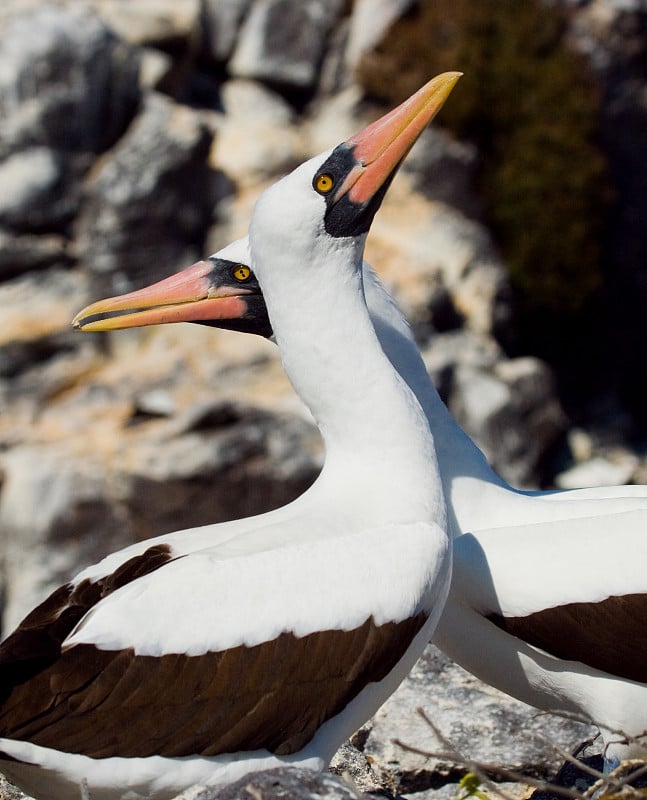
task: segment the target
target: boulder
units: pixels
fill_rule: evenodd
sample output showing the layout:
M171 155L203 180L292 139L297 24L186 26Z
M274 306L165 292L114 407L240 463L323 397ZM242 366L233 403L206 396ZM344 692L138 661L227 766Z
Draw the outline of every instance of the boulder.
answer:
M346 57L349 67L353 68L357 66L363 55L374 47L381 41L391 25L406 13L413 4L413 0L356 0L352 11Z
M458 781L468 769L466 761L491 763L532 777L547 777L563 760L552 744L570 750L595 732L591 726L538 711L488 686L452 662L433 645L429 645L407 678L367 725L353 738L374 768L389 771L395 784L394 794L416 793L446 787L445 797L456 797L459 793ZM422 708L427 720L416 711ZM437 796L429 791L429 798Z
M64 236L55 234L45 234L41 235L27 234L17 235L6 230L0 229L0 282L16 276L31 269L40 270L55 264L68 264L71 259L68 247L68 242Z
M430 200L441 202L459 210L468 217L479 218L482 212L481 203L477 193L475 180L478 163L478 152L473 144L458 140L437 124L426 129L415 144L404 163L402 168L404 172L411 174L413 187Z
M205 235L221 193L228 190L222 177L208 167L208 156L213 134L201 116L187 107L178 105L160 94L148 93L140 114L113 150L93 169L86 186L86 196L77 223L79 257L84 260L93 279L93 296L105 296L121 293L160 278L202 256Z
M415 191L411 173L399 176L393 183L373 224L366 250L367 258L386 280L409 318L420 323L429 323L429 300L439 285L445 288L465 328L476 333L505 340L513 315L512 297L504 265L485 226L443 203L428 200Z
M302 140L294 126L294 112L279 94L253 81L234 79L223 84L221 95L225 113L219 120L217 137L213 148L211 162L215 168L223 171L241 187L255 186L261 181L282 176L298 165L303 158Z
M349 783L334 775L327 773L319 773L305 769L286 766L280 768L253 773L228 786L217 789L205 789L196 793L191 792L191 800L250 800L255 797L270 800L361 800L364 796Z
M235 49L229 64L229 69L234 76L264 81L291 91L312 92L316 86L319 71L326 49L327 40L343 8L343 0L255 0L241 28Z
M320 459L314 452L318 436L309 423L287 415L269 414L253 408L216 401L198 404L145 437L134 437L121 454L126 467L120 477L122 500L135 527L137 538L145 538L175 530L258 514L292 501L311 485L320 470ZM141 413L132 421L142 423Z
M537 359L527 357L498 361L490 370L458 363L454 371L453 382L448 401L448 406L461 425L483 451L494 469L511 484L520 488L535 488L544 484L549 464L563 438L566 428L566 419L558 399L553 376L547 365Z
M204 0L202 7L202 15L201 22L203 42L203 51L207 58L218 63L227 62L234 48L242 21L250 7L252 0Z
M176 47L199 35L200 0L140 0L90 0L96 11L120 38L134 45L153 45L159 47Z
M8 633L25 614L59 585L66 582L83 567L132 541L132 535L118 505L114 504L108 490L104 466L97 460L83 462L71 459L65 448L31 447L15 447L2 457L1 467L4 475L4 483L0 501L0 528L3 533L3 550L6 574L4 593L3 630Z
M89 163L88 159L83 157L71 157L43 146L39 146L16 151L0 162L0 185L4 186L0 199L0 226L24 233L60 231L64 232L76 214L80 203L82 177Z
M137 77L139 66L136 52L121 40L94 14L82 7L65 7L42 5L24 12L0 16L0 158L16 150L40 146L67 153L99 153L111 146L124 131L135 113L140 99L140 92Z
M562 489L570 489L584 487L609 486L620 486L631 482L638 468L639 460L636 455L628 452L615 454L615 458L605 457L598 455L584 462L577 464L555 476L555 485Z

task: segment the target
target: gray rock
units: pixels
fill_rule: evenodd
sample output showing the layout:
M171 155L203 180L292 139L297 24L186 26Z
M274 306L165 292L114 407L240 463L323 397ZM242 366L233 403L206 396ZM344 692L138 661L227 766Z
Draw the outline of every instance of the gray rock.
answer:
M127 456L128 469L121 475L120 482L123 502L135 524L139 539L179 529L257 514L290 502L309 487L319 473L320 461L312 452L317 435L310 424L291 417L268 414L255 409L216 402L196 407L184 416L170 422L156 434L139 441Z
M134 45L154 45L160 47L178 47L192 38L197 37L200 13L200 0L140 0L129 0L125 3L121 0L90 0L95 9L112 29L124 40Z
M137 77L138 63L136 53L113 34L99 18L83 9L45 6L11 16L0 17L0 157L18 149L41 145L64 151L99 153L111 146L122 133L134 115L140 97Z
M67 264L70 260L67 240L62 236L54 234L35 235L31 234L16 234L0 229L0 282L32 269L41 269L54 264Z
M555 479L555 486L564 489L570 489L584 487L609 486L614 485L620 486L629 483L635 474L639 461L635 455L626 453L613 460L601 456L597 456L574 466L558 474Z
M310 91L315 88L319 69L323 59L329 35L343 8L343 0L255 0L253 5L241 28L237 44L229 64L230 71L234 76L251 78L272 83L290 90Z
M429 199L444 203L458 209L470 217L478 217L482 211L481 204L475 189L475 174L478 162L478 154L475 145L454 139L451 135L440 127L434 126L425 130L412 149L403 165L403 170L413 175L413 186Z
M222 101L227 118L236 118L240 123L244 121L248 125L262 123L269 126L283 127L295 122L295 113L287 102L277 93L254 81L239 79L233 79L224 83L221 90Z
M45 366L48 356L57 352L56 339L64 349L79 349L83 343L81 337L74 336L69 323L87 291L85 276L81 273L64 269L52 268L47 270L25 274L0 284L0 377L15 377L26 370Z
M515 487L535 487L543 483L547 464L565 433L566 419L558 400L552 373L546 365L534 358L520 358L496 363L492 371L461 365L457 365L448 404L461 425L484 452L493 468Z
M452 662L431 644L407 678L364 729L364 742L361 748L375 770L379 767L389 771L396 782L397 793L406 794L449 785L448 797L457 797L457 782L466 770L465 759L490 763L531 776L546 777L563 761L552 744L569 750L594 732L590 726L540 712L484 684ZM416 711L420 707L446 741L441 741L426 720ZM452 747L456 755L425 756L425 752L446 754ZM415 752L402 746L399 742L424 753Z
M360 800L363 796L352 786L337 776L327 773L319 773L294 767L281 767L276 769L253 773L228 786L218 789L206 789L194 796L194 800L252 800L260 798L264 800L317 800L325 798L329 800Z
M165 86L172 82L175 74L175 62L169 55L160 50L150 47L140 47L140 81L141 85L144 90L157 90L162 91L161 87Z
M107 479L101 464L71 459L64 447L16 447L2 457L2 469L5 478L0 501L0 529L2 533L6 578L3 622L4 630L13 628L27 612L59 585L70 579L78 570L131 541L132 537L129 527L107 489Z
M80 203L82 177L89 163L86 158L57 152L45 147L34 147L15 152L0 162L0 184L4 188L0 197L0 224L17 231L30 232L64 230L77 211Z
M214 151L214 163L241 187L258 185L259 181L281 176L295 167L304 159L301 140L293 124L294 113L280 95L253 81L235 79L225 83L222 88L222 99L226 114L219 122L216 145ZM249 224L247 215L245 227Z
M347 61L351 69L355 67L363 55L381 41L391 25L405 13L413 4L413 0L357 0L354 4L351 19L349 40L347 50Z
M0 796L1 800L22 800L27 797L18 789L10 783L4 777L0 775Z
M522 487L544 486L552 477L550 461L566 432L566 418L560 404L552 371L542 362L533 358L508 359L492 339L469 331L459 330L436 335L422 349L423 359L439 393L460 424L483 451L496 471L513 484Z
M207 166L212 134L199 114L176 104L159 94L151 93L146 97L143 109L126 134L93 172L86 188L87 196L78 221L78 251L93 276L93 294L99 296L117 294L148 283L188 264L202 254L203 241L223 184L216 173Z
M231 56L242 21L251 4L251 0L204 0L202 11L202 24L203 48L209 58L216 62L225 62Z

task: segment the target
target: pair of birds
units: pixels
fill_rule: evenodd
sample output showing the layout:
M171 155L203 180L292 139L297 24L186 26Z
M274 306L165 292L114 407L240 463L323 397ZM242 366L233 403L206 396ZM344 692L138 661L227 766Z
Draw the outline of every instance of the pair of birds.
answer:
M74 322L83 331L192 320L274 337L294 387L312 410L325 442L325 465L315 485L293 504L261 516L171 534L126 548L81 573L35 609L0 647L0 768L33 795L65 799L84 785L95 800L171 796L192 783L213 784L231 781L251 770L287 762L322 769L340 743L376 710L402 679L431 636L452 657L486 681L541 708L581 712L602 725L609 763L633 750L618 732L638 735L647 727L645 641L639 626L647 590L642 563L647 494L641 486L535 494L510 490L489 468L482 455L447 412L428 377L405 320L362 257L365 237L388 184L412 143L445 100L459 76L454 72L434 79L400 107L338 147L304 164L260 197L248 238L150 288L88 306Z

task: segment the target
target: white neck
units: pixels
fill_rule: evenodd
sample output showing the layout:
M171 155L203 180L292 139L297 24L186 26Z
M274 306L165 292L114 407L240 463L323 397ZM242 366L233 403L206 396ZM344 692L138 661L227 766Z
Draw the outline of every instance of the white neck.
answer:
M321 431L326 451L325 465L317 485L322 492L330 489L337 507L347 498L350 507L363 494L382 523L433 519L444 524L444 502L432 436L418 402L383 353L366 308L360 267L364 241L358 237L334 239L327 237L326 247L304 248L301 262L298 244L293 238L288 249L281 247L279 234L271 244L278 249L273 257L267 251L267 240L255 251L252 237L253 267L260 281L286 372L302 400L308 405ZM286 291L285 273L276 281L272 264L289 258L293 264Z
M383 351L414 393L422 407L433 435L444 490L447 498L453 501L450 506L457 505L457 494L470 491L471 481L478 481L480 485L506 486L505 482L492 470L482 452L459 426L439 396L427 371L406 319L369 264L364 263L363 268L366 300L374 327Z

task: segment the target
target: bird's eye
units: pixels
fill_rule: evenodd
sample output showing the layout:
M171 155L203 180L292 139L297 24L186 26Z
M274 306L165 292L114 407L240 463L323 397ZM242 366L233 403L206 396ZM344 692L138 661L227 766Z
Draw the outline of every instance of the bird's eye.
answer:
M251 269L247 266L240 264L233 269L233 275L235 279L241 282L247 281L251 276Z
M333 177L328 173L323 173L316 176L314 182L314 186L315 190L321 194L326 194L330 192L333 187L334 183Z

